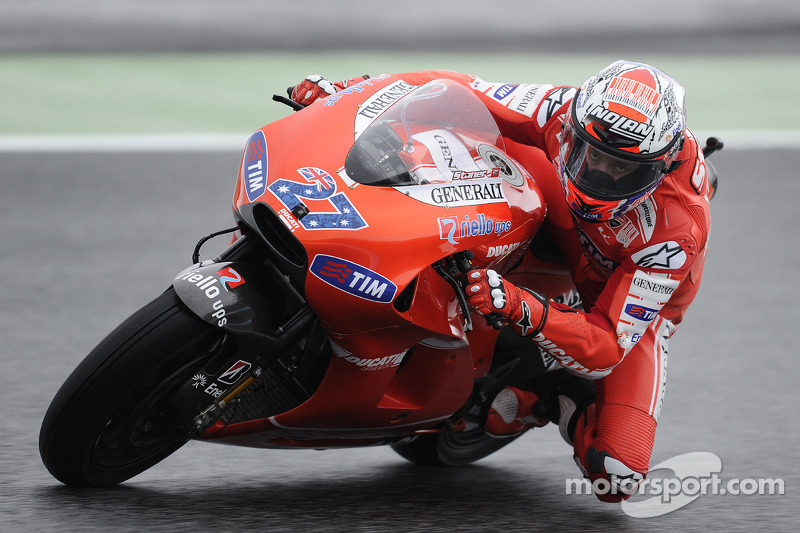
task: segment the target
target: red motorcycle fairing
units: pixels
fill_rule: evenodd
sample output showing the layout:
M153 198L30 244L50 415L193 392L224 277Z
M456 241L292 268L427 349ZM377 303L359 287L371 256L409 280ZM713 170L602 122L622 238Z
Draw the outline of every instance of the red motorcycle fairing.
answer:
M222 430L222 423L208 431L215 439L224 438L226 443L253 446L271 446L332 447L353 445L353 439L371 439L378 442L390 437L426 430L446 420L463 406L472 392L474 380L488 372L497 332L482 321L475 321L475 328L461 337L430 334L413 325L356 334L332 336L333 354L323 381L308 401L290 411L261 420L229 425ZM420 283L436 285L442 293L453 290L433 271L423 274ZM446 303L451 315L459 315L458 305L451 296ZM474 335L478 342L470 342Z
M367 109L372 120L377 120L377 102L386 107L387 88L409 85L388 75L368 79L370 83L331 102L324 100L296 114L268 125L254 134L245 151L234 197L235 212L247 211L251 202L268 204L305 251L313 276L307 276L305 291L310 303L331 332L346 333L400 324L407 320L381 298L402 292L425 267L460 250L474 250L476 267L489 265L500 256L498 250L521 246L536 232L544 214L543 197L527 172L506 156L503 163L510 174L400 186L366 186L350 179L343 165L355 139L333 132L356 129ZM494 125L490 115L468 90L452 82L441 82L463 99L471 98ZM434 129L439 118L428 113L427 105L412 127ZM502 147L502 137L496 132L484 135L493 145ZM414 92L390 93L395 104ZM300 150L296 140L301 138L308 149ZM329 262L325 266L323 257L339 259ZM293 210L309 211L298 217Z
M353 445L353 439L383 439L425 431L454 415L470 396L475 380L488 373L497 332L478 319L471 331L465 331L465 318L452 287L430 266L460 251L472 251L474 266L506 269L522 256L545 214L542 195L529 172L505 153L502 137L487 110L467 89L451 81L440 80L419 88L390 76L378 76L351 92L321 101L295 114L264 127L252 135L243 154L234 199L235 216L261 235L295 273L290 277L321 321L332 342L332 356L324 377L311 398L291 410L265 419L212 426L203 437L250 446L322 446ZM257 212L261 211L280 221L281 244L275 245L275 223L264 225ZM354 131L353 137L334 132Z

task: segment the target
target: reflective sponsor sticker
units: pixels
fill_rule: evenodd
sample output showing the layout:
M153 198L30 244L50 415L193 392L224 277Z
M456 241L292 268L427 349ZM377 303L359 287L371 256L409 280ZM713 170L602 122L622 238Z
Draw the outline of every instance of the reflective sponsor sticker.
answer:
M396 285L386 278L374 271L363 266L341 258L322 254L317 254L312 262L310 270L314 275L324 282L338 289L360 298L372 301L386 303L391 302L397 291Z

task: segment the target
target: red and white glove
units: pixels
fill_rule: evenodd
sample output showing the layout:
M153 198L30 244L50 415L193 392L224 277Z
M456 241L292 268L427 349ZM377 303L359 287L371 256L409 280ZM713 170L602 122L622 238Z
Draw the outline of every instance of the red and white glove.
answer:
M467 302L491 322L498 318L502 321L507 321L514 331L523 336L535 335L541 331L547 317L549 306L545 297L528 289L520 288L505 280L495 270L473 270L467 274Z
M319 75L309 75L300 83L293 88L290 95L290 99L302 105L309 105L319 98L335 94L338 90L334 83L326 79Z
M309 105L318 99L332 95L345 88L369 78L368 75L337 82L333 82L319 75L311 75L290 90L289 95L291 100L305 106Z

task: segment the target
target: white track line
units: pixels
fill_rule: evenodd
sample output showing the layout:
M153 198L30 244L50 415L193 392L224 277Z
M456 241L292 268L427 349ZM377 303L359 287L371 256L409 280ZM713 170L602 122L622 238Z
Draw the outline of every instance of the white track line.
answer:
M182 151L242 151L250 133L241 134L165 134L161 135L147 134L125 135L112 134L106 135L46 135L0 136L0 152L159 152ZM699 130L694 133L702 144L708 136L714 135L723 141L727 150L800 149L800 131L758 130Z
M18 136L0 136L0 152L160 152L183 151L243 151L250 133L240 134L180 134L158 135L151 134L121 135L117 134L101 135L40 135Z

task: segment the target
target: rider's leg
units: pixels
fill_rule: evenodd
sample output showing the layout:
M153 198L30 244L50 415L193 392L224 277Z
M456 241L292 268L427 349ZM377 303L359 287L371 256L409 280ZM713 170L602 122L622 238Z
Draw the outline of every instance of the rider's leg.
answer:
M559 424L559 430L563 438L570 444L578 419L595 400L594 382L574 375L561 368L553 369L542 375L522 382L515 382L514 386L508 386L497 395L491 405L484 429L492 436L508 436L533 427L541 427L549 421Z
M490 436L503 437L515 435L524 430L545 425L550 421L558 423L561 419L560 429L562 436L571 443L567 434L568 429L573 431L577 417L589 404L594 402L594 386L593 382L568 373L549 355L544 353L532 342L517 335L509 328L505 328L499 335L495 348L494 361L501 365L512 360L519 361L507 379L494 389L495 394L483 424L485 430ZM582 305L578 292L574 289L553 299L577 309ZM562 402L566 414L561 421Z
M574 455L576 462L596 488L596 496L603 501L618 502L632 494L647 474L659 414L663 398L668 347L668 337L676 330L672 323L662 318L657 318L642 338L609 375L595 382L597 399L595 405L589 407L579 414L576 426L571 435L574 446Z

